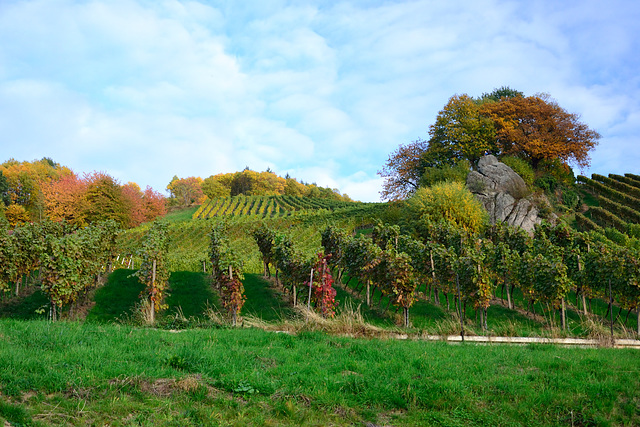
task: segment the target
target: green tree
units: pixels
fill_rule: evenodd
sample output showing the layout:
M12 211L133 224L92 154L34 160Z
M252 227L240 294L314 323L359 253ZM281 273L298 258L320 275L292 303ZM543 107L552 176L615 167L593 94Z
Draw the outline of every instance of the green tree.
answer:
M105 173L98 172L85 176L87 183L86 201L87 201L86 213L85 217L89 223L94 223L107 220L114 220L119 226L124 227L129 223L129 209L121 187L115 179Z
M524 97L523 93L507 86L505 86L498 88L494 89L491 93L484 93L481 97L481 101L493 101L498 102L503 99L513 98L518 97Z
M492 121L482 115L478 102L466 94L452 96L443 109L439 112L435 123L429 129L430 138L427 149L423 157L428 166L439 166L443 164L453 165L456 160L467 159L473 166L486 152L497 153L495 142L495 131Z

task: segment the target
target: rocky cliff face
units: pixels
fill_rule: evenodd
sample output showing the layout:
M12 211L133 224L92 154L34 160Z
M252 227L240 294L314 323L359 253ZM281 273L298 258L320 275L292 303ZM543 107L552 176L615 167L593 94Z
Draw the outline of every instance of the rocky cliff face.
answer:
M467 187L482 202L490 217L491 223L494 224L501 221L511 225L520 227L529 232L533 232L535 225L542 221L538 216L538 211L531 199L527 197L528 191L524 180L508 166L498 161L495 156L489 155L479 160L478 171L471 171L467 178Z

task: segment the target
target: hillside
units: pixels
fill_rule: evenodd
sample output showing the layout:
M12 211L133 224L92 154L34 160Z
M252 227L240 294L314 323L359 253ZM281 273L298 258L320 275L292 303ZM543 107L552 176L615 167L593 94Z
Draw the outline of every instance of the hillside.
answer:
M193 219L205 219L224 216L240 216L247 215L265 218L269 217L290 216L297 213L312 211L320 209L333 210L341 208L350 208L367 206L363 203L321 198L285 195L269 196L247 196L242 195L238 196L216 198L212 200L207 197L199 208L193 215Z
M623 176L610 173L608 177L594 173L591 178L583 176L577 176L578 187L584 195L589 204L585 212L576 214L576 220L580 228L587 230L602 230L609 229L607 235L619 243L636 245L635 241L629 242L629 238L636 240L640 238L640 176L628 173ZM619 234L615 234L612 230L616 230Z

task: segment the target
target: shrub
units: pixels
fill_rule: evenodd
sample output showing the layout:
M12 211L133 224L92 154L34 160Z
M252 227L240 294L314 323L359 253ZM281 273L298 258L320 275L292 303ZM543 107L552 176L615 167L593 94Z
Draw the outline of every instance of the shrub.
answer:
M420 186L431 186L441 182L459 182L464 183L471 168L469 162L466 160L461 160L453 165L444 165L437 167L429 167L425 169L420 179Z
M535 177L533 169L526 161L518 157L510 156L505 156L500 159L500 161L508 166L522 178L528 186L533 185Z
M410 210L417 220L425 222L437 222L442 219L469 232L474 233L481 231L488 222L488 214L478 199L460 182L447 182L433 185L432 187L425 187L418 189L414 195L407 202Z

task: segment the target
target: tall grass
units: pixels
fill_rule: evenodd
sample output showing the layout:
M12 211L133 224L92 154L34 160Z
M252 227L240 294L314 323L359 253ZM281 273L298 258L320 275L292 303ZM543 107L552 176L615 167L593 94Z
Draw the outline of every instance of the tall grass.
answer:
M111 325L0 320L0 417L13 424L68 425L360 425L367 423L395 425L572 425L640 425L640 359L636 350L558 348L551 346L483 346L376 339L358 339L330 336L314 330L302 330L296 335L271 333L256 329L199 329L175 332Z

